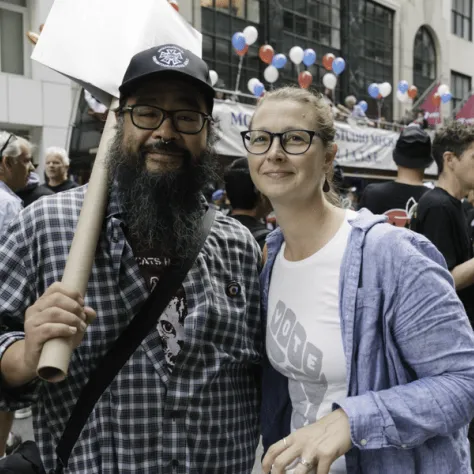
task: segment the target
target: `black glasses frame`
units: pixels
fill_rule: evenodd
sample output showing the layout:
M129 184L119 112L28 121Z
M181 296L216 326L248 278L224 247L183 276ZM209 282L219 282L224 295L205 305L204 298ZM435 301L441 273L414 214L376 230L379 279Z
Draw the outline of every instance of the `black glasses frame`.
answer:
M147 130L155 130L159 128L168 117L169 117L174 127L177 132L189 135L195 135L200 133L203 129L207 121L212 122L213 118L212 116L199 111L188 109L180 109L168 111L159 107L145 104L135 104L133 105L124 107L120 109L120 113L129 112L132 122L134 126L140 129ZM198 131L194 132L188 132L179 130L176 126L174 119L174 114L180 112L191 112L199 114L203 117L203 122L202 126ZM134 117L133 110L138 107L147 107L158 110L163 113L162 119L159 124L155 127L146 127L140 126L135 122Z
M6 149L8 145L13 137L16 138L16 136L12 133L11 133L6 142L3 146L0 151L0 160L3 156L3 153Z
M284 132L275 133L264 130L249 130L240 132L243 142L245 148L250 154L257 155L261 155L267 153L270 149L273 143L275 137L279 138L281 148L288 154L293 155L300 155L306 153L311 146L314 136L321 137L320 133L311 130L299 129L295 129L291 130L288 130ZM307 132L310 138L307 148L303 151L296 153L288 151L285 147L283 143L283 136L291 132ZM263 132L267 133L270 137L270 141L267 149L261 152L257 153L251 151L247 148L246 139L246 135L252 132Z

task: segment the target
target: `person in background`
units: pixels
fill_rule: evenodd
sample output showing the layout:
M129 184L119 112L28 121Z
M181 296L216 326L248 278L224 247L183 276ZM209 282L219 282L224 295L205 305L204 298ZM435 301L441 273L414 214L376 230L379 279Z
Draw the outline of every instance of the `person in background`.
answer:
M266 453L262 465L264 473L281 474L439 474L471 472L466 428L474 414L474 336L441 255L429 241L419 234L387 224L383 216L375 216L366 210L357 212L338 208L331 187L332 163L337 150L335 126L329 109L321 98L304 89L286 87L268 92L259 100L248 131L242 133L252 178L258 190L271 200L280 227L267 237L267 259L261 274L262 324L266 331L262 392L262 439Z
M68 171L70 164L69 158L65 149L60 147L51 147L46 150L45 167L45 171L47 178L47 182L46 186L55 193L66 191L79 186L76 183L68 178Z
M248 228L262 249L265 244L265 240L270 231L260 219L264 215L260 215L261 205L262 201L260 193L256 189L250 175L247 158L241 158L236 160L225 170L224 179L227 197L230 203L231 210L229 215Z
M471 190L463 201L462 200L463 207L466 217L469 233L472 242L474 242L474 190Z
M230 205L227 198L226 191L223 189L218 189L212 193L212 202L217 209L221 211L224 215L228 215L230 211Z
M359 209L366 208L375 214L384 214L388 216L390 224L409 228L412 211L419 200L429 189L423 183L425 169L433 162L431 140L427 133L417 125L413 125L406 128L401 132L393 152L393 159L397 166L397 177L395 181L366 185L359 204Z
M28 206L41 197L54 194L54 192L45 185L40 184L40 179L37 173L31 172L28 178L27 186L15 192L20 198L23 202L23 206L26 207Z
M438 249L442 253L451 272L459 296L474 327L474 264L472 244L465 214L461 200L474 188L474 126L453 122L437 132L433 142L433 154L438 167L438 182L434 189L423 195L418 204L417 208L416 231L426 236Z
M27 140L5 131L0 131L0 237L7 234L9 225L18 215L23 208L22 201L15 193L20 189L24 188L27 183L29 174L35 170L32 161L32 144ZM21 442L21 438L11 432L14 416L13 411L2 411L0 415L0 458L14 451ZM0 320L0 328L1 332L24 329L21 321L6 313ZM16 412L19 419L30 415L29 408Z

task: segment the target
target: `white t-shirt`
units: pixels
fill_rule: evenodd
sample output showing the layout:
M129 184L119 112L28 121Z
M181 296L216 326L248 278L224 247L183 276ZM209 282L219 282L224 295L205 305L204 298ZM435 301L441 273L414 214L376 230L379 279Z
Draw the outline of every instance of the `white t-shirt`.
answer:
M346 360L343 348L339 306L339 285L341 264L351 230L350 220L358 214L348 209L343 223L333 238L320 250L304 260L292 262L284 258L285 244L281 247L273 268L269 292L268 313L268 321L266 335L266 343L269 360L275 368L289 379L289 391L293 407L291 423L292 432L302 427L313 423L332 412L332 404L347 397ZM329 474L346 474L345 458L341 457L333 463Z

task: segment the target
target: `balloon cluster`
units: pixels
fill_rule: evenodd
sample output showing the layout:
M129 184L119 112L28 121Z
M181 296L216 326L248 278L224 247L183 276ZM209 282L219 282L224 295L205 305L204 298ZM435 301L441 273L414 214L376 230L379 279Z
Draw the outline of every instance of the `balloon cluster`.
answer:
M441 103L447 103L452 100L452 94L451 94L449 86L445 84L441 84L438 88L436 93L433 95L432 100L435 106L439 107Z
M232 37L232 44L237 54L241 57L245 56L248 51L250 45L254 44L258 38L258 33L257 29L253 26L248 26L241 32L236 32Z
M409 102L411 98L411 100L415 99L418 94L418 90L415 85L409 86L409 84L406 80L402 80L398 83L397 94L397 98L400 102L405 103Z
M265 87L261 81L257 78L251 78L248 82L248 90L258 98L265 94Z
M290 59L292 63L296 65L298 70L301 63L308 67L312 66L316 61L316 53L313 49L309 48L305 50L298 46L294 46L289 53ZM298 72L298 82L301 88L309 88L313 80L312 72L306 71Z
M323 84L327 89L334 90L337 84L337 78L345 69L346 65L345 60L341 57L336 58L334 54L330 53L323 56L323 64L324 68L328 71L332 71L324 75L322 80Z
M370 96L374 99L383 99L387 97L391 94L392 90L392 87L390 83L386 82L380 84L374 83L370 84L368 88L368 92Z

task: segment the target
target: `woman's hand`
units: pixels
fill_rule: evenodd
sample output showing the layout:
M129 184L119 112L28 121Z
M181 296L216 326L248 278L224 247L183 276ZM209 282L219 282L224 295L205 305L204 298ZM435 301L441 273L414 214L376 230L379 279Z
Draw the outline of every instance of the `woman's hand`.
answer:
M263 460L262 465L263 473L282 474L296 460L300 460L295 466L294 474L305 474L314 469L315 474L328 474L332 463L338 458L350 450L352 446L349 420L346 414L342 409L338 409L315 423L299 429L287 437L271 446Z

